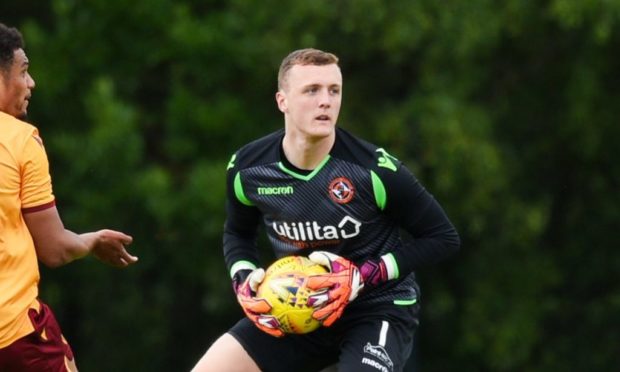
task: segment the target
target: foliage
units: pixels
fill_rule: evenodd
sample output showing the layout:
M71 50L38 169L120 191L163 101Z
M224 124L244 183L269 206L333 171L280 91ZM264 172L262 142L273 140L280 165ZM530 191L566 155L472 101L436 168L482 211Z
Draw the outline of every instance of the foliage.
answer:
M32 72L37 82L30 111L33 121L40 127L52 165L55 191L65 224L76 231L107 227L118 228L135 236L132 251L141 257L138 266L119 272L90 260L53 271L43 269L41 296L54 307L84 371L132 370L188 370L212 341L242 315L232 296L221 254L225 165L234 149L283 125L274 101L278 63L290 50L311 46L335 52L340 58L345 80L341 125L385 147L406 162L443 205L461 234L464 249L454 260L418 272L423 292L423 312L415 359L408 368L426 371L476 370L483 371L611 370L619 361L620 260L613 231L620 218L620 175L618 91L620 2L588 0L506 1L357 0L297 2L291 1L101 0L36 2L32 0L0 5L0 21L20 27L25 34Z

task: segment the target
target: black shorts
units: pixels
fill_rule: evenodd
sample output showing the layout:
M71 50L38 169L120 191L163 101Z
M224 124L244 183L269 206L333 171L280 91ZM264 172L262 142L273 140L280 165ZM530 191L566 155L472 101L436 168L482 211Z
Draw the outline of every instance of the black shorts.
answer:
M342 317L330 327L322 327L313 332L303 335L287 335L278 339L261 331L247 318L241 320L229 330L230 334L237 339L263 372L292 371L301 371L316 372L328 366L337 364L339 372L383 371L388 372L402 371L411 353L414 332L418 325L419 313L419 305L365 304L356 307L353 302L347 308Z

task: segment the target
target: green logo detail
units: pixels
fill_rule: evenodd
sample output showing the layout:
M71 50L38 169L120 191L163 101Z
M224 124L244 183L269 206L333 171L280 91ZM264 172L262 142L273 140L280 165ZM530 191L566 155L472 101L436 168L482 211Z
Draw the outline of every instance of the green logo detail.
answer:
M236 159L236 154L233 154L227 166L227 170L228 170L234 167L235 165L234 163Z
M398 170L394 162L398 159L387 153L387 151L382 148L377 148L379 149L375 150L383 155L378 158L378 166L383 167L394 171Z
M282 187L258 187L257 190L259 195L288 195L293 194L294 190L292 186L286 186Z

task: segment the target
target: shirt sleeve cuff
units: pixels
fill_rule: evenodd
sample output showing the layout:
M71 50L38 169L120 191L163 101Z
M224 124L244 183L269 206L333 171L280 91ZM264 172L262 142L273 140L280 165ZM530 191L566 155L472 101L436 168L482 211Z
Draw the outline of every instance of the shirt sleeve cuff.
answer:
M247 269L251 270L255 270L256 269L256 265L249 261L241 260L242 261L238 261L233 264L230 270L230 277L233 278L236 273L241 270Z

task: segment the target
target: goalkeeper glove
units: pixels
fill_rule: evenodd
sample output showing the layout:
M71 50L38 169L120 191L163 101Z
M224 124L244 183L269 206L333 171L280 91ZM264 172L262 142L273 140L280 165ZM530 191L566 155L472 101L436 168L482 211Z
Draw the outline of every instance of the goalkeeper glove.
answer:
M358 268L350 261L344 258L329 252L321 251L310 253L309 259L318 264L325 266L329 272L325 274L312 275L308 279L307 286L311 289L322 293L311 296L308 302L311 306L317 307L312 316L316 319L322 321L323 325L329 327L341 316L344 309L348 303L357 297L358 293L364 286L362 277Z
M378 260L368 260L358 268L351 262L344 258L328 252L316 252L311 254L309 258L313 261L327 267L331 273L327 274L317 275L310 278L308 285L313 290L324 290L310 298L309 305L320 308L314 312L313 317L319 320L323 319L323 325L329 326L340 317L346 306L349 302L356 298L361 288L372 288L388 280L398 277L398 269L391 254L384 255Z
M366 288L375 287L391 278L388 272L388 269L384 260L382 259L377 261L369 260L362 264L359 268L364 284Z
M263 280L266 272L261 268L253 270L240 270L234 275L233 284L238 301L247 317L261 330L273 336L278 337L284 336L284 332L279 329L279 321L273 316L266 314L273 308L266 299L255 297L258 286Z

